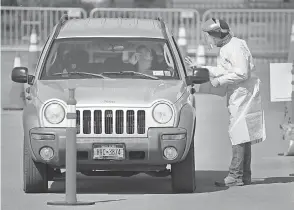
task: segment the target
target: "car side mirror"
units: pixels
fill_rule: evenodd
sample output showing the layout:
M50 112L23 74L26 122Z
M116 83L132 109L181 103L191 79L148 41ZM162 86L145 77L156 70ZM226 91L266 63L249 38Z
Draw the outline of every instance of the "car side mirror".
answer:
M188 76L186 77L186 81L187 85L198 84L202 84L207 82L211 80L210 79L209 72L207 68L195 68L197 69L193 69L193 74L192 76Z
M11 74L11 78L13 82L20 83L28 83L29 80L28 75L28 68L24 67L14 67Z

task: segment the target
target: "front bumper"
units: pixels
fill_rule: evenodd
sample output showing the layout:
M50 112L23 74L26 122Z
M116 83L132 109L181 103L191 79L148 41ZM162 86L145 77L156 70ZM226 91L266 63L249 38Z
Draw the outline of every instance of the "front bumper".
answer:
M183 156L186 148L187 140L187 130L183 128L149 128L147 138L122 137L118 138L110 137L81 138L77 137L77 164L79 170L86 170L90 169L95 170L121 170L126 169L127 166L131 166L139 168L143 165L148 166L160 166L181 161L184 157ZM32 155L35 161L46 163L55 167L62 168L65 166L66 138L66 128L34 128L30 130L30 142ZM99 160L93 159L93 143L123 143L125 147L126 160ZM54 157L47 162L42 159L39 153L43 146L51 147L54 151ZM176 148L178 155L176 159L171 161L166 159L163 155L164 149L168 146L172 146ZM185 134L186 138L178 140L162 140L161 138L162 134ZM32 138L32 134L55 134L55 140L37 140Z

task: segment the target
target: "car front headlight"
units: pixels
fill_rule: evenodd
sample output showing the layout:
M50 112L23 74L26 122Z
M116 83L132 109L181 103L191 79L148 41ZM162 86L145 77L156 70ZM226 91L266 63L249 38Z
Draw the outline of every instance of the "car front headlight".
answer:
M44 115L47 121L52 124L57 124L63 121L65 117L65 111L62 105L58 103L51 103L51 104L47 106L44 112Z
M169 122L172 118L173 114L172 108L167 104L163 103L159 103L161 104L156 105L153 110L153 117L155 121L161 124L165 124Z

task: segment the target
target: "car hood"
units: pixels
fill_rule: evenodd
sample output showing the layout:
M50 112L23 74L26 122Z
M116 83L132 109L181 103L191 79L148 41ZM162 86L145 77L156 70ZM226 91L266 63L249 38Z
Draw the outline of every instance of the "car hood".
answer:
M99 80L93 79L81 79L77 80L63 80L45 81L39 80L36 84L36 89L38 97L41 102L44 102L50 99L54 98L62 100L66 102L68 98L68 87L76 87L75 96L78 105L94 105L109 104L113 105L128 104L152 104L155 100L162 99L166 99L173 103L174 103L181 97L185 90L185 84L180 80L166 81L162 80L120 79L121 80L113 79L103 79Z

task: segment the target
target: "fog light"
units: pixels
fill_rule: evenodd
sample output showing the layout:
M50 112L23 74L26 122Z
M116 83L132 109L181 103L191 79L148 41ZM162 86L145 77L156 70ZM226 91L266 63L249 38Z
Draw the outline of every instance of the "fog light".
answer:
M40 155L42 158L43 159L46 161L47 161L53 158L54 153L52 148L48 147L43 147L40 151Z
M164 157L169 160L173 160L177 158L178 154L176 148L172 147L166 147L164 150Z
M32 138L35 140L54 140L55 139L55 135L53 134L31 134Z
M181 140L186 138L186 134L163 134L161 138L163 139L161 140Z

